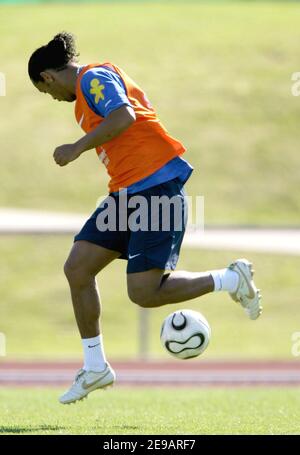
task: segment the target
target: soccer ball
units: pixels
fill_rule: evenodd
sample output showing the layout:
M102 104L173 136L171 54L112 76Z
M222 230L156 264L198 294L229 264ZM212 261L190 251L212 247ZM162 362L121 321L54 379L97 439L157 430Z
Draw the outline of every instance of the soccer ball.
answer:
M199 356L207 347L209 343L211 335L211 330L208 322L204 316L200 313L192 310L184 309L172 313L166 317L162 325L160 337L163 347L173 356L180 359L188 359Z

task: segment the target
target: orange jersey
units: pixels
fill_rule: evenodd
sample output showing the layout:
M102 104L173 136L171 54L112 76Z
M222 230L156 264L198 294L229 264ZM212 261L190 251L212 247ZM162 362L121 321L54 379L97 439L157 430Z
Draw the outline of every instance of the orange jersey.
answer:
M183 154L186 149L179 141L170 136L159 120L154 110L147 99L146 95L136 83L119 68L111 63L107 62L101 64L97 63L85 66L80 72L77 79L75 112L76 120L86 133L94 129L105 119L100 114L96 114L89 106L81 89L81 81L83 76L89 69L102 66L112 70L119 75L126 89L127 96L135 112L136 120L130 127L118 136L96 148L96 152L105 166L110 177L109 192L116 192L133 184L154 173L175 157ZM104 97L102 86L97 80L95 85L91 80L90 93L94 93L96 97Z

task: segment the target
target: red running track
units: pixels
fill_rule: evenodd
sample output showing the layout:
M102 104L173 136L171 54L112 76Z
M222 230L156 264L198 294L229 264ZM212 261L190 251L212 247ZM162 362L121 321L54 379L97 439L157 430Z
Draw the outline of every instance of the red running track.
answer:
M110 362L117 373L117 385L128 386L187 386L191 387L210 386L300 386L300 361L204 361L200 360L188 361L116 361ZM64 386L73 381L76 372L81 366L81 362L69 361L61 361L57 362L49 361L2 361L0 363L0 386Z

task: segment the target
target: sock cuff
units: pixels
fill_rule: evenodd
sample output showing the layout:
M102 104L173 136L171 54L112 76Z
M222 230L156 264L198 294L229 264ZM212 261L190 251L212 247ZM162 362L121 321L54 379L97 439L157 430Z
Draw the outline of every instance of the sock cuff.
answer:
M222 284L220 275L220 271L218 270L213 270L215 271L210 271L210 273L213 279L214 283L214 291L218 291L222 290Z
M102 344L102 336L101 334L95 337L89 338L83 338L82 341L83 346L86 347L94 346L100 344Z
M87 371L92 371L99 372L104 370L106 365L106 359L103 345L102 334L91 338L86 338L82 339L82 342L84 354L84 362L83 369Z

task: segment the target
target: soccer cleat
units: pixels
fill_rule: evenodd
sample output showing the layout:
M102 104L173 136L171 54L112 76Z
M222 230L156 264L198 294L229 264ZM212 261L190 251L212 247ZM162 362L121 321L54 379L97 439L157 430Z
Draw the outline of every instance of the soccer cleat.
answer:
M260 291L255 285L253 279L254 271L252 268L252 264L246 259L238 259L230 264L228 268L233 271L237 272L239 276L239 281L237 289L234 293L229 293L231 297L234 301L239 302L244 309L246 313L250 319L254 320L258 318L262 312L262 307L260 303L261 296Z
M69 390L62 395L59 399L60 403L65 404L70 404L83 399L91 392L97 389L104 389L110 386L115 382L116 376L114 371L107 362L105 369L101 372L87 371L83 369L79 370L72 385Z

